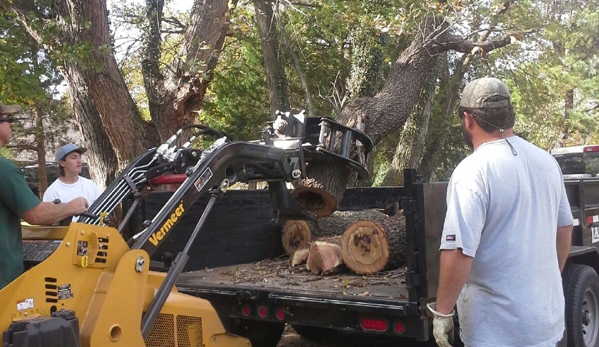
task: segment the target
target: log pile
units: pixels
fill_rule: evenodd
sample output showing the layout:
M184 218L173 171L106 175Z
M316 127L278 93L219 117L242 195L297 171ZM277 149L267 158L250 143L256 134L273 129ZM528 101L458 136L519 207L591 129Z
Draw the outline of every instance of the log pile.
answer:
M319 219L315 222L299 220L288 221L284 224L282 232L282 242L284 248L290 256L292 267L305 262L307 269L316 274L330 274L342 271L345 266L357 274L373 274L385 270L396 269L404 265L406 248L405 235L405 217L399 213L391 217L377 210L364 210L362 211L338 211L327 217Z

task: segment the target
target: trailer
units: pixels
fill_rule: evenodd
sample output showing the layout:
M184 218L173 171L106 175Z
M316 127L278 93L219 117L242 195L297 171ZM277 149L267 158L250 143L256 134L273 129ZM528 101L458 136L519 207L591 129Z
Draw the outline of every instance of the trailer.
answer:
M194 245L187 268L177 281L177 288L182 292L207 299L213 304L228 330L250 338L255 346L277 346L285 324L290 324L301 336L314 337L324 336L334 330L381 335L423 341L431 340L430 323L423 308L425 303L434 300L438 283L439 245L444 217L447 182L423 183L414 169L405 173L406 183L404 187L349 188L340 204L340 210L381 209L398 202L406 218L407 259L405 267L372 275L362 276L347 272L326 276L311 274L303 265L291 267L282 247L280 231L282 221L274 221L268 190L229 191L209 216L199 242ZM157 250L154 263L157 267L168 266L171 254L176 254L194 222L194 216L186 215L170 238ZM146 220L155 213L171 193L162 191L150 194L139 220ZM200 200L196 210L201 211L206 202Z

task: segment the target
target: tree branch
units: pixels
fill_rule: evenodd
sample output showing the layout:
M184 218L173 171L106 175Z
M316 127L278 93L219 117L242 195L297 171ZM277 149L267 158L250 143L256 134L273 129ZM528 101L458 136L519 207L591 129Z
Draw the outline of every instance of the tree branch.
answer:
M482 50L482 52L488 52L498 48L504 47L513 42L517 38L527 33L534 32L531 30L523 31L507 35L498 39L488 40L478 43L470 41L459 36L453 35L449 35L448 40L444 42L436 41L428 46L433 49L434 53L441 53L450 50L454 50L461 53L472 53L473 50L477 48Z
M187 25L184 24L176 18L174 17L166 17L162 19L163 21L164 22L169 24L175 27L179 28L184 31L187 29Z
M4 146L10 149L17 149L21 151L24 150L32 151L36 151L37 153L37 147L33 145L29 144L11 144Z

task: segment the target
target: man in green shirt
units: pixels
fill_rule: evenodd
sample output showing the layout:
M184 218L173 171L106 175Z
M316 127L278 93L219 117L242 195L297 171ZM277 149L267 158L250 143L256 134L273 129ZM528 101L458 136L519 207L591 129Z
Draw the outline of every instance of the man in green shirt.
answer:
M30 190L22 173L15 164L5 158L0 157L0 290L20 275L24 271L23 258L23 250L21 234L21 218L30 224L41 225L50 225L70 216L77 215L87 210L87 203L83 197L77 198L66 204L55 204L51 202L43 202ZM12 136L11 124L16 120L13 115L21 111L21 107L16 105L5 105L0 102L0 148L5 146L10 140Z

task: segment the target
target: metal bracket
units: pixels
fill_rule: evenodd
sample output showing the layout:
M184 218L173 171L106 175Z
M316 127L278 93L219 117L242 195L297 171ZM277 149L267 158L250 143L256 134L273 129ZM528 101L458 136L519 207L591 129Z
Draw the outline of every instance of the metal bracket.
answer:
M136 261L135 266L135 271L139 273L143 272L145 264L145 259L143 256L139 256Z
M407 288L411 288L415 286L420 286L420 274L413 271L409 271L407 272L406 273L406 286Z

